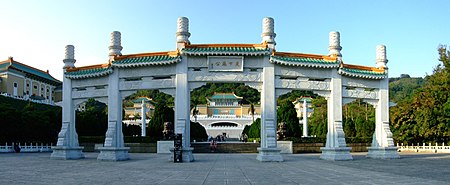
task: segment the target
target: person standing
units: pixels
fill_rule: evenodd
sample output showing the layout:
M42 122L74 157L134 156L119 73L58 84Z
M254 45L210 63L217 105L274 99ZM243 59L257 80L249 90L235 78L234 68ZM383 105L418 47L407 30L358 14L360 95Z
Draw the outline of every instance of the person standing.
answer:
M217 147L217 143L215 139L212 139L210 143L210 148L211 152L216 152Z

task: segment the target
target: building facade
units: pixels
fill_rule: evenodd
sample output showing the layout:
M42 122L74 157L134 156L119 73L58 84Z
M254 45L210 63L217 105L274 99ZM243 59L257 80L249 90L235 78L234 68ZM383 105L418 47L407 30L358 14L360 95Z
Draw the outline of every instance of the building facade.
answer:
M197 105L198 112L197 116L200 117L246 117L251 116L251 104L241 104L243 98L235 95L234 93L215 93L211 97L207 97L207 104L203 104ZM254 105L254 111L255 115L260 115L260 105Z
M312 107L312 98L310 97L299 97L293 102L295 110L296 110L297 116L299 119L301 124L302 117L303 119L304 105L305 100L307 104L306 110L307 112L307 117L310 117L312 114L314 109Z
M253 120L261 117L260 112L260 105L254 105L254 114L252 116L251 105L247 104L242 104L242 97L237 96L233 93L215 93L211 97L207 97L207 104L197 105L198 114L194 114L191 110L191 121L198 122L205 128L208 135L214 137L218 135L224 135L228 138L236 139L240 138L242 132L246 125L251 125L253 122Z
M293 103L296 110L297 116L299 119L299 124L301 124L303 128L302 137L308 137L308 118L311 116L314 109L312 107L312 98L310 97L299 97L301 98L297 98Z
M30 100L37 101L42 103L53 104L56 102L61 101L61 94L57 94L63 91L57 89L61 89L62 82L56 79L50 75L48 71L43 71L35 68L16 61L11 56L7 60L0 62L0 92L2 95L26 100Z
M142 101L144 101L145 110L146 114L146 118L151 118L154 112L155 108L155 103L151 98L145 97L139 97L131 101L133 105L132 106L128 106L124 108L125 113L124 118L124 120L133 120L142 118L143 114L142 113L142 108L143 106Z

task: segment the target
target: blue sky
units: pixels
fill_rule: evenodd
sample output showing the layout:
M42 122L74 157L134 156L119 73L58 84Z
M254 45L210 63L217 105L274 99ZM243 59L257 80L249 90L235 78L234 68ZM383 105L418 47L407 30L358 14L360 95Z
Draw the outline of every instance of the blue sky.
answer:
M165 0L141 1L136 0L124 1L88 0L62 1L43 0L35 1L16 0L18 1L0 0L0 16L1 20L0 39L0 61L6 60L8 56L13 56L15 60L50 72L54 77L61 79L65 45L70 44L75 46L76 66L92 65L107 62L108 55L109 33L116 30L122 33L123 54L175 50L176 19L182 15L190 19L191 44L208 43L261 43L262 18L272 16L275 20L277 51L283 51L318 54L328 54L328 35L329 31L340 31L342 51L344 63L369 66L375 66L375 46L384 43L387 47L388 66L391 78L405 73L419 78L431 73L438 62L437 48L440 43L450 45L450 1L443 0L429 1L402 0L398 1L381 0L375 1L350 0L336 1L274 1L238 0L224 1L202 0L183 1Z

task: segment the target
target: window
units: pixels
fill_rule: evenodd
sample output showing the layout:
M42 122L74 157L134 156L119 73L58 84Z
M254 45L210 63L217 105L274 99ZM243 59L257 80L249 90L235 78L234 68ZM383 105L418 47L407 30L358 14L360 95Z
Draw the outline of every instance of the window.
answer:
M46 92L49 92L49 89L46 89Z
M37 86L35 85L32 87L35 89L37 89Z
M17 83L13 83L13 85L16 89L18 85Z
M26 91L26 94L29 95L29 91Z
M43 89L45 88L41 87L41 91L45 90Z
M31 84L26 84L27 87L31 86L29 85Z
M46 99L49 99L49 96L46 96Z

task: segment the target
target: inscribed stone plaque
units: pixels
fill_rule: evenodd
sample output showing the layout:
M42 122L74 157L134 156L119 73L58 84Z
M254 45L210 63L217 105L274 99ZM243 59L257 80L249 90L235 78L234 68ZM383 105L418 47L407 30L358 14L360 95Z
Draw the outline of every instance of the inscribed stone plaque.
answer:
M208 56L207 58L208 64L209 68L208 66L209 71L231 71L235 72L238 71L242 72L243 70L243 61L244 57L242 56Z

